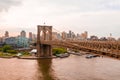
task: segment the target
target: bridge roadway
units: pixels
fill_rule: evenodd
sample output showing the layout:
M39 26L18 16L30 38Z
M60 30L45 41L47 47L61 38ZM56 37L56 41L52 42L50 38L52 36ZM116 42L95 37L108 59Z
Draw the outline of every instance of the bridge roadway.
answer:
M80 50L85 51L92 52L96 53L110 56L118 58L120 58L120 42L118 41L80 41L66 40L68 41L62 40L47 40L49 41L45 40L41 40L40 43L41 44L45 44L55 46L59 46L68 48Z

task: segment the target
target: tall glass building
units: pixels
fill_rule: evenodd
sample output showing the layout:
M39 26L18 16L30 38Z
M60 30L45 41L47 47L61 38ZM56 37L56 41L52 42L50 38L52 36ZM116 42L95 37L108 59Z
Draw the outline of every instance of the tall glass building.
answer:
M29 42L28 38L19 36L19 37L16 38L16 41L17 47L22 48L30 47L29 46Z

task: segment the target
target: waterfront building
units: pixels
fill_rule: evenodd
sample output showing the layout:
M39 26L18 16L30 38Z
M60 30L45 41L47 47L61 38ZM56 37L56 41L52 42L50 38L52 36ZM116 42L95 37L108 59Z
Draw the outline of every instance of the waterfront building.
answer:
M24 48L29 47L29 42L28 38L24 37L20 37L22 36L16 38L17 47L20 48Z
M5 38L4 43L11 46L15 48L16 46L16 37L8 37L10 38Z

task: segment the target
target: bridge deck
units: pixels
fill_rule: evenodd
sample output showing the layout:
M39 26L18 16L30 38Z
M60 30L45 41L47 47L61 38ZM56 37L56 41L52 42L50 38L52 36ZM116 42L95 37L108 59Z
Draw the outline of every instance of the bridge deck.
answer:
M117 42L109 41L70 41L56 40L47 41L46 39L46 41L44 40L39 42L41 43L39 44L44 44L51 45L60 46L69 48L76 49L80 50L93 52L98 53L109 55L109 56L120 57L120 42L116 41Z

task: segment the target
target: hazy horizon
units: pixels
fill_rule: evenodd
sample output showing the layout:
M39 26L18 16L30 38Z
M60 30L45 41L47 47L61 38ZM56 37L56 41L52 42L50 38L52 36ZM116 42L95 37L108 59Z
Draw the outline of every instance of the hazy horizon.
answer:
M21 30L25 30L27 32L32 32L36 34L37 25L43 25L45 21L46 25L50 25L54 27L56 29L60 31L64 31L68 32L70 30L76 33L81 33L85 31L88 31L89 35L95 35L99 37L109 37L110 33L111 33L113 37L117 38L120 37L120 30L119 32L120 26L120 0L0 0L0 37L2 34L3 36L5 31L9 31L9 33L10 35L19 34Z

